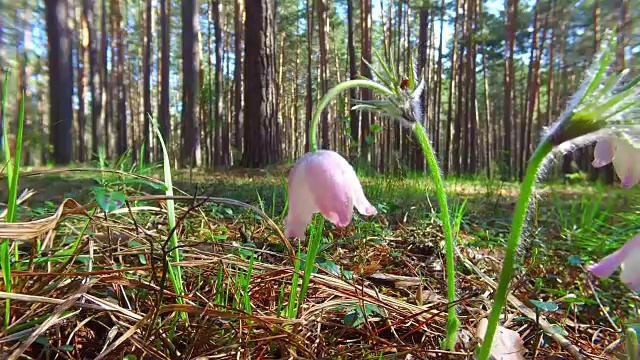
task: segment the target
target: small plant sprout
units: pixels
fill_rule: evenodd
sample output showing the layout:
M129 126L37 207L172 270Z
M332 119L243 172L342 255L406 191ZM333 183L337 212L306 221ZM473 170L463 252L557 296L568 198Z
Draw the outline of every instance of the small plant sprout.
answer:
M619 137L624 134L624 139L631 140L632 134L638 131L640 123L638 98L640 94L640 76L624 84L627 70L614 73L610 68L616 50L615 32L608 30L607 39L593 64L587 72L584 80L557 122L548 128L528 163L527 169L521 185L519 197L515 210L509 239L492 310L490 314L486 334L478 355L478 360L488 360L493 339L499 324L500 317L508 292L509 285L513 272L517 251L536 183L556 155L566 153L600 140L604 141L596 155L596 166L611 159L621 166L616 170L622 175L623 185L632 184L637 178L635 174L629 174L627 161L631 154L619 155L617 162L612 154L624 151L619 142L615 142L616 148L612 149L607 143L611 137ZM615 264L620 265L624 259L640 259L640 248L631 245L604 265L603 273ZM634 264L626 275L640 269ZM630 277L625 279L638 282L637 278Z
M354 206L363 215L376 215L377 211L366 198L361 184L352 166L338 153L328 150L319 150L315 152L309 152L299 158L290 172L288 184L289 204L288 214L285 220L285 236L303 238L307 227L313 218L313 214L320 212L325 218L338 227L345 227L350 223L353 213Z
M636 292L640 292L640 235L636 235L618 250L603 258L599 263L586 265L586 269L598 278L609 278L617 268L621 267L620 280L625 283Z
M310 148L312 152L317 150L317 131L321 113L331 100L339 94L352 88L359 87L370 89L381 95L381 99L360 101L354 99L356 104L352 109L376 113L382 117L398 121L404 126L412 130L423 151L433 180L440 209L441 220L443 224L445 240L447 289L447 296L449 304L448 313L447 334L444 340L444 347L449 350L453 350L457 341L457 334L460 323L456 315L455 258L453 228L450 216L443 177L439 167L437 158L422 124L424 120L421 100L425 89L424 79L417 81L418 77L424 64L411 64L413 71L408 74L408 78L404 78L395 73L392 66L388 65L376 51L377 59L383 71L378 71L372 64L367 63L378 82L364 78L345 81L330 89L320 101L313 115L309 132Z

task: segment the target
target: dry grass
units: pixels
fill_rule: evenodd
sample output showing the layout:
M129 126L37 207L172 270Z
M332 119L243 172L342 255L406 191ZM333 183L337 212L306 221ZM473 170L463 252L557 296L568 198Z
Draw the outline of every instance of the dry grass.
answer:
M473 237L468 229L462 231L458 285L459 313L462 324L459 344L454 352L442 351L439 344L445 333L447 303L441 250L442 232L437 220L415 223L401 221L401 215L369 219L385 230L374 235L354 236L361 231L361 219L344 229L325 228L325 236L335 243L324 255L354 276L340 276L320 267L311 280L308 295L297 317L289 320L278 311L287 305L294 271L292 259L299 244L289 244L278 227L279 222L255 207L232 199L182 196L177 198L178 233L183 256L180 262L186 291L183 304L179 304L167 275L169 233L164 196L152 196L129 188L127 205L108 216L87 199L57 201L58 208L42 216L22 215L19 223L0 225L0 237L12 239L20 254L20 270L14 270L13 293L0 292L0 299L11 299L11 327L0 334L0 359L122 359L127 354L146 359L361 359L468 358L476 345L475 332L478 321L488 315L493 296L491 280L500 270L500 250L485 250L463 245ZM593 307L577 312L568 308L541 318L566 324L564 337L543 338L535 322L530 298L532 279L552 272L566 272L561 280L571 286L577 281L587 281L559 265L555 268L530 267L525 259L526 272L514 280L514 290L504 326L517 330L525 341L529 356L568 358L571 345L586 358L613 358L624 349L617 343L619 336ZM363 315L360 326L345 325L345 315L364 304L376 305L380 312ZM258 182L257 173L235 173L219 176L216 181ZM210 201L232 208L233 216L212 216ZM266 176L266 187L279 186L284 171ZM38 203L37 194L51 191L36 188L32 203ZM78 188L79 181L66 184L66 191ZM468 197L480 191L466 189ZM250 312L242 299L249 298ZM501 200L507 211L510 202ZM187 313L188 322L180 315Z

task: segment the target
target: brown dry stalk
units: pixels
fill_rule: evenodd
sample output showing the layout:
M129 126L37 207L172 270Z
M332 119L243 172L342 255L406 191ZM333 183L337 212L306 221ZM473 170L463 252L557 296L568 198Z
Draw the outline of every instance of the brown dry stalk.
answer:
M11 354L7 360L17 360L24 352L37 338L40 335L57 322L61 314L76 303L77 299L87 292L99 279L94 279L83 285L63 302L55 308L50 317L34 330L28 338L22 342L20 346Z

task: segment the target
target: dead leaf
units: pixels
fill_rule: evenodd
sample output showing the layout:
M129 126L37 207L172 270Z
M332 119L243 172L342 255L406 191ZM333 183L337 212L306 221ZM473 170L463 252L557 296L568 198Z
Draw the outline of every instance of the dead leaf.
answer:
M492 357L498 360L524 360L523 354L526 350L523 341L517 332L498 325L494 338L490 353ZM488 324L487 318L482 318L479 323L476 330L476 337L483 341Z

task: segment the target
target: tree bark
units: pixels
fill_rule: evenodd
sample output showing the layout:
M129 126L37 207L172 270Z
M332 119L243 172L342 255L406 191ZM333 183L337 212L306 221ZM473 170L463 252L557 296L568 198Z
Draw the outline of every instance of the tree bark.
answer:
M159 126L161 135L165 143L169 148L171 140L171 122L169 104L170 100L169 95L170 53L170 38L169 34L170 28L169 9L170 11L169 0L160 0L161 5L160 8L161 37L162 47L160 69L160 93L159 116ZM160 154L162 153L159 148Z
M371 71L365 62L372 63L371 34L371 0L361 0L361 10L362 18L361 22L362 26L362 50L361 75L366 78L372 79ZM361 119L361 155L364 160L370 160L370 149L374 138L371 136L370 131L372 120L371 114L363 111ZM373 99L373 94L371 90L363 88L361 90L361 96L362 100L369 100Z
M306 107L305 130L305 152L310 151L310 143L309 132L311 124L313 108L312 65L312 47L314 27L314 21L312 0L306 0L307 20L307 73L306 96Z
M326 14L327 10L325 4L325 0L315 0L317 6L320 56L320 96L324 96L328 90L328 46L326 38L328 31L328 23ZM321 147L324 149L330 149L329 124L329 117L330 107L328 107L321 115L322 137L322 142Z
M456 78L457 49L458 29L458 18L459 0L456 0L456 7L454 21L453 45L450 52L451 56L451 63L450 82L448 98L447 118L445 136L445 143L443 167L445 174L449 172L450 168L449 166L450 160L449 152L451 148L451 131L453 116L453 98L457 89L455 80Z
M354 22L353 0L347 0L348 45L349 77L352 80L357 78L357 69L356 65L357 61L355 53ZM354 110L350 110L350 132L352 143L355 148L355 152L356 156L359 156L360 115L360 113ZM357 90L353 87L349 92L350 96L349 105L350 109L353 107L352 100L357 98Z
M86 98L85 75L85 60L87 56L87 47L85 43L87 40L87 34L86 21L84 21L82 12L80 13L81 9L75 7L75 13L76 25L80 30L78 34L77 42L78 46L76 51L77 69L76 83L77 89L76 93L78 101L77 120L78 131L77 146L78 151L77 160L82 163L85 159L86 147L85 148L86 116L86 108L85 104Z
M89 90L91 94L91 144L92 160L97 158L100 139L100 120L102 109L100 98L101 98L101 91L102 87L100 82L99 71L97 64L98 51L94 19L95 14L94 11L95 0L83 0L83 18L87 31L87 41L89 70L88 79Z
M245 99L244 152L242 162L243 166L251 168L261 167L278 162L280 158L278 139L278 101L276 88L275 47L276 36L275 11L275 0L246 0L246 10L245 55L246 63L244 71L245 75Z
M100 51L100 89L100 99L101 109L99 123L102 124L102 129L103 136L99 136L102 140L102 148L106 157L109 155L109 130L110 113L108 107L109 84L108 59L108 55L107 51L108 47L107 36L107 0L102 0L101 8L101 28ZM95 155L99 158L99 153Z
M49 70L50 114L50 142L53 146L53 161L59 165L69 164L72 160L72 129L73 109L72 105L73 87L73 78L71 42L71 32L68 25L68 5L67 0L47 0L45 4L46 18L46 26L49 49Z
M194 0L182 0L182 48L183 92L182 121L181 125L182 135L181 166L198 166L197 153L199 147L198 108L199 78L198 74L200 61L198 48L199 20L198 1Z
M506 28L505 64L504 79L504 109L503 126L505 131L502 161L502 175L503 179L510 179L512 175L512 143L511 139L512 133L512 124L514 111L512 105L512 101L514 94L513 88L514 74L514 62L515 34L517 26L517 16L518 0L508 0L508 4Z
M145 39L143 58L143 96L144 100L143 111L143 135L144 153L141 155L145 163L149 163L151 150L150 147L150 117L152 116L151 97L151 64L153 24L152 5L152 0L146 0L145 13L145 32L144 41Z
M114 11L115 23L117 27L115 30L116 35L117 59L117 67L116 76L118 119L116 129L117 127L117 155L121 156L125 154L129 148L128 143L128 133L126 111L127 94L124 80L125 66L125 62L124 62L126 50L124 42L124 18L120 10L119 1L115 0L114 3Z
M236 0L234 10L234 24L235 28L234 41L235 58L234 69L234 113L235 135L235 146L239 152L243 152L242 133L243 135L242 126L242 72L242 50L243 16L243 0Z

